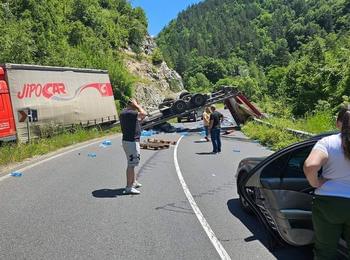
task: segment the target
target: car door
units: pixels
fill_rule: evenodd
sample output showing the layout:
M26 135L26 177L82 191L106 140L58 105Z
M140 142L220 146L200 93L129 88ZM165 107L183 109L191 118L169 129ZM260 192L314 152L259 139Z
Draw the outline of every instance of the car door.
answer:
M313 238L313 234L311 214L311 206L313 189L308 183L303 171L303 165L305 160L313 147L313 143L308 143L289 150L270 161L263 166L248 179L245 185L247 187L254 187L255 193L255 204L273 229L279 233L283 240L292 245L304 245L312 243Z

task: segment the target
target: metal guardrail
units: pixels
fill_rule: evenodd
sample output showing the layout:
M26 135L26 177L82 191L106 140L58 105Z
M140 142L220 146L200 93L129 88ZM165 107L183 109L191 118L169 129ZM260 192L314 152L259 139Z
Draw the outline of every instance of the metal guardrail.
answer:
M314 136L316 135L308 132L293 129L289 128L285 128L277 126L259 119L255 118L253 118L254 121L260 124L270 126L268 127L273 127L279 129L284 130L296 136L304 138L309 138Z

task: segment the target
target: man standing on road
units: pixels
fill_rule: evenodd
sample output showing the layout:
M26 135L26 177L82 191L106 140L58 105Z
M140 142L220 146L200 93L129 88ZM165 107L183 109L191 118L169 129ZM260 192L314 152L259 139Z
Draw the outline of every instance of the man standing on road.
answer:
M211 137L213 148L213 149L212 153L216 154L221 152L221 141L220 137L221 123L222 122L224 117L223 116L220 112L216 111L216 109L215 105L211 105L211 109L210 122L209 126Z
M135 178L135 167L139 165L140 157L140 146L141 126L140 122L146 117L146 113L144 109L138 104L136 100L130 100L128 103L126 108L121 112L120 116L120 120L121 128L123 136L122 141L123 148L127 158L127 171L126 169L127 184L125 190L125 194L140 194L140 191L136 189L142 186Z
M205 107L205 109L202 116L203 118L203 124L205 131L205 138L208 143L210 141L208 137L209 136L209 132L210 116L211 112L209 107Z

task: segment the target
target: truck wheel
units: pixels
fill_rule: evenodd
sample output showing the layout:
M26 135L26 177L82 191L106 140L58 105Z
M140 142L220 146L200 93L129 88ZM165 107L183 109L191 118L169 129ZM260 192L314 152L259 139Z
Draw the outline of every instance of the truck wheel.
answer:
M191 101L192 105L195 107L203 106L205 104L206 100L205 96L201 94L196 94L192 96Z
M165 107L171 107L171 106L174 101L174 99L172 98L165 98L162 103L161 102L158 106L159 109L167 108Z
M182 92L179 96L179 99L183 99L183 97L190 95L191 95L189 92L185 91L186 92Z
M162 103L158 105L158 109L163 109L163 108L167 107L166 104L167 103L162 102L164 103Z
M183 100L177 100L177 102L176 100L172 106L172 109L174 113L178 113L180 114L186 111L187 107L187 105L185 101Z

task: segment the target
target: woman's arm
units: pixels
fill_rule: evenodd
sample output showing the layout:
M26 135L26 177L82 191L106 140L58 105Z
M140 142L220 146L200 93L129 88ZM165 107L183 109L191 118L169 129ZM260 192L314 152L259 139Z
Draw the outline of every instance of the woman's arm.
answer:
M317 149L313 149L306 160L305 160L303 168L304 172L305 175L311 186L317 188L323 185L327 180L328 179L320 178L318 176L318 172L321 168L327 161L328 160L328 156L323 152L322 151Z

